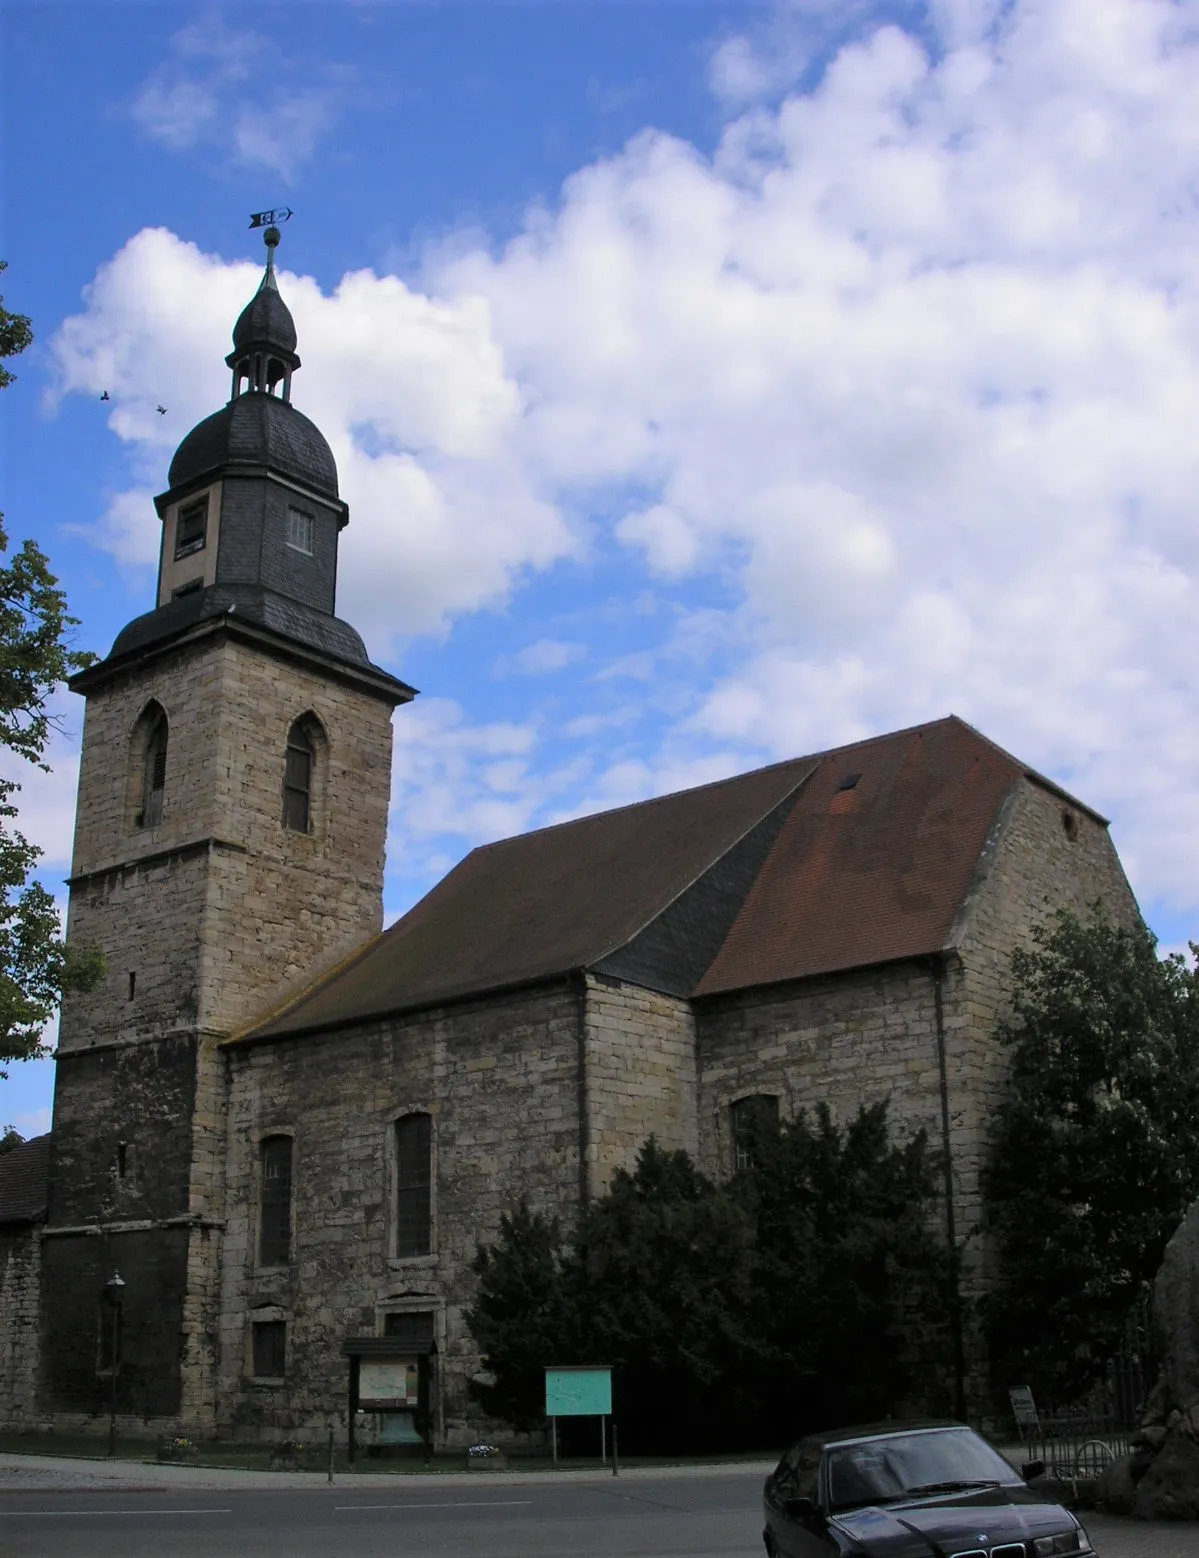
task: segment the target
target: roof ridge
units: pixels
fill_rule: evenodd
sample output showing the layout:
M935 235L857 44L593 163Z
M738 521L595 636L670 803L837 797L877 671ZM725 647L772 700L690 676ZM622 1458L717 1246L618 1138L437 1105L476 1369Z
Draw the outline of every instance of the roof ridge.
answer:
M682 898L715 869L724 859L782 806L793 799L812 777L819 765L819 758L812 759L811 766L783 794L772 801L730 842L707 860L706 864L670 898L646 918L631 934L612 944L590 960L587 966L594 967L629 945L644 933ZM753 770L756 775L767 770ZM771 767L783 767L780 763Z
M584 813L475 846L462 859L511 843L551 832L597 818L617 816L636 809L666 802L684 795L693 795L701 791L712 790L804 762L817 760L825 754L815 754L815 758L800 756L783 759L760 767L744 770L721 779L683 787L633 801Z
M779 769L804 763L816 764L845 752L891 740L955 721L974 731L958 716L952 713L934 720L922 722L894 731L884 732L813 753L801 754L696 785L687 786L616 806L602 808L475 846L462 859L518 840L546 833L595 818L611 816L705 790L712 790ZM1004 753L1018 767L1023 767L1010 754Z

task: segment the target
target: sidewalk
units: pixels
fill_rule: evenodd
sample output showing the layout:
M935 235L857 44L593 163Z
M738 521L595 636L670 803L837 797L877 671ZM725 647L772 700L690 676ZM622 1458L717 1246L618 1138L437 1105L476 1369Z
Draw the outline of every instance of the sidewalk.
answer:
M328 1473L248 1470L101 1458L88 1459L0 1453L0 1491L110 1487L123 1490L150 1490L168 1487L265 1489L314 1488L328 1485ZM612 1478L611 1467L590 1469L469 1472L465 1470L424 1473L335 1472L334 1484L341 1487L407 1489L454 1486L560 1482L586 1482ZM774 1459L763 1461L622 1467L619 1479L644 1480L657 1477L724 1476L744 1474L748 1478L761 1481L775 1465Z

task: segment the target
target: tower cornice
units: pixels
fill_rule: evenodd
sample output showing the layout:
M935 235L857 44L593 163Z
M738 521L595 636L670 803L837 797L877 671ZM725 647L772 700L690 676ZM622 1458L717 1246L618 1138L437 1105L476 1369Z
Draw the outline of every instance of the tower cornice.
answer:
M122 654L114 654L76 674L68 682L69 689L88 697L130 672L138 672L157 661L205 642L224 639L246 644L270 656L313 670L325 677L390 703L393 707L412 701L418 690L370 663L358 665L324 653L310 646L229 613L205 618L171 635L154 640L151 644Z

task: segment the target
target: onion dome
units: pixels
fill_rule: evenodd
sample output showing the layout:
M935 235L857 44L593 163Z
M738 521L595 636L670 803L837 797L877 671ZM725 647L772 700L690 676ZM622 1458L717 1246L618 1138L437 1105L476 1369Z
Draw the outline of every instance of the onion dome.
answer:
M168 479L171 490L210 474L223 471L233 475L238 469L270 470L299 481L323 495L336 500L339 496L337 469L330 446L316 425L288 402L269 394L250 393L237 396L222 409L204 419L183 438L171 462Z

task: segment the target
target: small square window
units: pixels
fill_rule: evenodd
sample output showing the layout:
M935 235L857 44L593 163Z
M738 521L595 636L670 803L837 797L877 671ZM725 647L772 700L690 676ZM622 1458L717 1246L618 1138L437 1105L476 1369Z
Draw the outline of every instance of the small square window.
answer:
M313 553L314 520L312 515L295 508L289 508L288 513L287 544L291 548L309 555Z
M286 1322L273 1320L253 1322L252 1331L253 1373L256 1378L276 1379L283 1378L285 1373Z
M175 540L175 559L178 560L204 549L206 540L208 502L206 498L180 507L177 514Z

